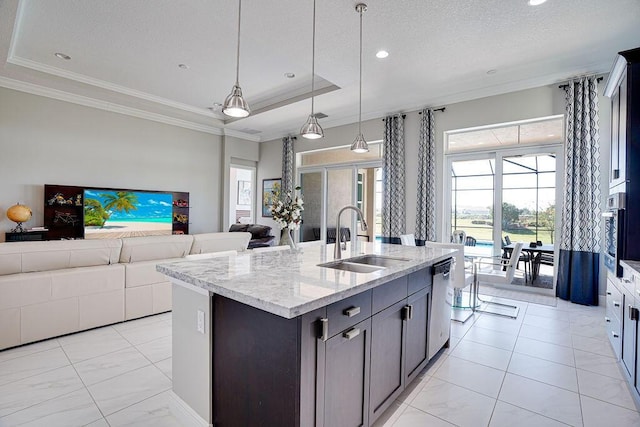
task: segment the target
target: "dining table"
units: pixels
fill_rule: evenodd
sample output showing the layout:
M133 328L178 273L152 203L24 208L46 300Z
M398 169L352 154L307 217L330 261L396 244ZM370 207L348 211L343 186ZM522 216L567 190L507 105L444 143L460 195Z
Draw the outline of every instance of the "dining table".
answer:
M538 277L541 257L542 257L542 254L553 254L555 250L555 246L552 244L546 244L531 246L530 244L526 244L522 246L522 251L528 253L530 261L531 280L532 282ZM513 250L515 246L515 242L510 244L503 247L506 252L510 254Z

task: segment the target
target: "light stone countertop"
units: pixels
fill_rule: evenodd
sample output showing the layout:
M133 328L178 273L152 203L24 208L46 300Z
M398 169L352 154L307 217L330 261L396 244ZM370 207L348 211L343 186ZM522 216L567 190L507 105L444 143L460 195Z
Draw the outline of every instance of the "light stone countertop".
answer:
M293 318L380 285L448 258L457 251L451 249L445 249L358 242L353 251L349 245L342 255L343 259L366 254L373 254L410 259L371 273L358 273L317 266L322 263L333 261L334 246L311 242L302 244L299 251L293 252L288 249L275 251L259 252L248 251L234 255L198 260L189 260L157 264L157 271L185 283L285 318Z
M629 268L633 270L638 274L640 275L640 261L626 260L621 260L620 262L623 267L625 267Z

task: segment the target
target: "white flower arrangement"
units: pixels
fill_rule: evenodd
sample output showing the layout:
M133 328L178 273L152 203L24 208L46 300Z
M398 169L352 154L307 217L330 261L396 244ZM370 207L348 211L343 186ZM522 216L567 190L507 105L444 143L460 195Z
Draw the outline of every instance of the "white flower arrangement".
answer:
M288 191L269 208L273 218L278 224L283 229L298 230L302 221L301 212L304 210L302 194L297 195L293 194L301 189L301 187L296 187L294 191Z

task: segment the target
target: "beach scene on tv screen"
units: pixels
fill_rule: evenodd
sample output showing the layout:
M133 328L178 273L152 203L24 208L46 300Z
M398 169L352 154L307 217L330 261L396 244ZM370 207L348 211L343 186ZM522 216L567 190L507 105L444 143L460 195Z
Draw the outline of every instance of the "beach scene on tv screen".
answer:
M84 189L84 205L85 239L135 237L157 235L170 235L172 231L172 193L156 193L136 191L117 191L94 189Z

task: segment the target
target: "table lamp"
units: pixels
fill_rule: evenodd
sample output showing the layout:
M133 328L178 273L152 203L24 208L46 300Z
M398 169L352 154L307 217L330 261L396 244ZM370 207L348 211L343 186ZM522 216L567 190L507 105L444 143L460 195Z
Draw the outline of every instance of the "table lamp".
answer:
M7 209L6 214L7 218L12 221L17 223L17 226L10 232L15 233L20 233L25 231L21 225L31 219L32 215L32 211L28 206L17 203L17 204Z

